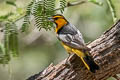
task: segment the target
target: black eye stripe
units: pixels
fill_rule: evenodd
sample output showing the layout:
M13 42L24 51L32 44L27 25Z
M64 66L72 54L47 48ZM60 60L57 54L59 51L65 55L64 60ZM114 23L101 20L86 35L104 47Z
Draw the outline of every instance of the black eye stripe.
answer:
M57 20L59 18L57 17L53 19Z

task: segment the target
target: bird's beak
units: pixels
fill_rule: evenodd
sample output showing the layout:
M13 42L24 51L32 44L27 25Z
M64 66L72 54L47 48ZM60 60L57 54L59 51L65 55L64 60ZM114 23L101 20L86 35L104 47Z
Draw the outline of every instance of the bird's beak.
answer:
M52 22L54 22L54 19L51 17L49 17L48 20Z

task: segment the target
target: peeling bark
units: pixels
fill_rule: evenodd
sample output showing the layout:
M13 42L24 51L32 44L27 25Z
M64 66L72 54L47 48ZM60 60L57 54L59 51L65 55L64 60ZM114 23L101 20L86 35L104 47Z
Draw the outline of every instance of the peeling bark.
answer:
M71 56L69 59L69 60L72 65L70 66L64 65L65 61L65 60L56 65L51 64L51 65L44 70L37 74L27 79L28 80L104 80L112 76L114 76L119 73L120 73L120 20L108 30L102 34L99 38L92 42L93 43L88 44L88 47L91 48L90 54L98 65L100 66L100 71L99 69L96 73L92 73L86 69L86 68L80 59L80 58L75 55Z

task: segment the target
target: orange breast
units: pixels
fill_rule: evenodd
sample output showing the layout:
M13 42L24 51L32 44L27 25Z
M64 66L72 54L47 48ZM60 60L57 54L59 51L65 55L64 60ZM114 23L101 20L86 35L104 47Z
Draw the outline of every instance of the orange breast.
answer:
M64 25L68 23L63 19L59 19L54 22L57 24L56 29L55 33L56 32L57 33L59 29L60 29L64 26L65 27Z

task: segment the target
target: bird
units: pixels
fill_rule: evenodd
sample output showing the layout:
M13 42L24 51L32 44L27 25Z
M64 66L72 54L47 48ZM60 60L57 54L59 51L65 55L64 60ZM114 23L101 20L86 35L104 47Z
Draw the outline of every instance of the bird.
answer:
M89 54L89 50L91 49L86 46L83 38L82 35L79 30L66 19L63 15L59 14L57 14L53 15L54 16L48 18L48 20L56 24L55 31L56 35L58 39L69 54L69 55L74 53L75 54L79 57L80 57L80 58L88 70L89 70L94 73L97 71L95 70L99 70L99 66L97 65L93 59Z

